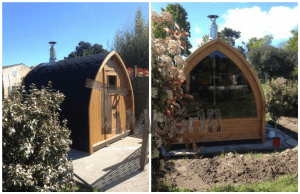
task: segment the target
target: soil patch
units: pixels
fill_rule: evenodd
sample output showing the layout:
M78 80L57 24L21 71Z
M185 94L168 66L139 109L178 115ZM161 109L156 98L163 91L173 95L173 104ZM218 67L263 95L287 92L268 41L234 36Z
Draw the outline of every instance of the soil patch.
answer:
M164 179L169 185L200 191L205 191L205 189L214 185L219 186L229 184L239 185L258 181L258 182L270 180L270 178L275 180L279 177L290 173L292 175L298 172L298 145L297 147L280 152L275 153L275 155L263 154L263 157L254 158L253 155L235 154L231 152L223 156L218 155L212 158L192 159L188 159L170 160L165 163L165 169L166 171Z
M278 124L282 125L284 127L296 132L298 132L298 118L290 117L282 117L278 120Z

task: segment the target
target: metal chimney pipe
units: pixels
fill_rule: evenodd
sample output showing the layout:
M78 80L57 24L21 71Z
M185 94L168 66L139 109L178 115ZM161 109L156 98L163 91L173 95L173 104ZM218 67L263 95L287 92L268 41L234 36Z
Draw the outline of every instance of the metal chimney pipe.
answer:
M56 50L54 46L56 43L57 42L52 41L48 43L51 44L50 52L50 56L49 63L53 64L53 63L57 62L56 54Z
M211 40L217 38L218 34L217 35L218 31L218 26L216 24L216 19L220 16L216 15L209 15L206 17L210 18L211 22L210 29L209 40Z

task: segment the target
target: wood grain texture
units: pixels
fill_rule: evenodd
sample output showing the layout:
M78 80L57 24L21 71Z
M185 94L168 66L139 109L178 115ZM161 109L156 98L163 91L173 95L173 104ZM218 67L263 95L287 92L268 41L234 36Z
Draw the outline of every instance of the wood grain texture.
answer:
M184 71L185 75L189 76L190 73L197 64L210 54L217 50L221 52L225 55L237 65L241 71L245 76L253 92L256 104L257 118L246 118L226 119L222 119L222 133L216 133L215 122L214 123L214 133L208 134L209 133L199 135L199 128L202 121L195 122L193 130L195 134L189 134L185 132L184 135L185 139L192 138L197 138L201 141L213 141L252 139L250 138L265 140L265 122L266 106L265 97L261 85L260 81L258 77L253 69L244 57L233 47L229 44L218 38L210 41L195 51L186 59L187 65Z
M115 112L119 112L121 117L121 121L122 133L124 133L125 128L126 114L126 110L131 109L134 113L134 102L131 83L130 79L125 66L122 60L118 54L113 50L106 58L100 68L95 79L97 81L108 83L108 76L113 75L117 77L116 84L117 86L127 88L131 93L131 97L127 98L120 95L120 100ZM113 129L112 134L102 134L101 131L102 122L101 117L102 119L101 110L104 102L101 97L102 91L94 89L92 89L92 94L90 99L89 114L89 128L90 146L89 150L91 154L95 150L93 145L99 145L106 140L115 138L120 136L120 134L116 134L116 120L113 115ZM111 56L113 59L111 62Z

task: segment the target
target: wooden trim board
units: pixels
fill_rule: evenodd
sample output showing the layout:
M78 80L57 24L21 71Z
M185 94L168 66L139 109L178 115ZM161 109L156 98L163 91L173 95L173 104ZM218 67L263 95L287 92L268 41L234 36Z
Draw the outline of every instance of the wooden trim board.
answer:
M130 131L131 130L128 130L123 133L121 134L118 134L109 139L105 140L93 145L93 152L94 152L102 148L107 146L108 145L113 143L127 136L128 136L128 135Z

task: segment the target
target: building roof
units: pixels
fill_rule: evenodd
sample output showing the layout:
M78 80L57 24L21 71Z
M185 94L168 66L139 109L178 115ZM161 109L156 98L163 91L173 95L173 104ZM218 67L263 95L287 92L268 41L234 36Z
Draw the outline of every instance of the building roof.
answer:
M73 141L73 148L78 150L87 149L88 151L89 127L89 103L92 89L85 87L85 83L87 78L94 80L104 60L111 53L102 53L89 56L83 56L85 57L67 59L59 61L52 65L44 66L41 64L37 66L28 73L24 80L27 90L30 84L34 82L38 89L42 86L47 86L48 82L51 81L53 89L58 90L66 96L64 101L61 105L62 112L60 112L60 117L62 121L65 117L68 121L67 125L72 131L71 137Z
M22 65L27 66L25 64L21 63L20 64L16 64L7 66L2 66L2 69L5 69L17 66Z

